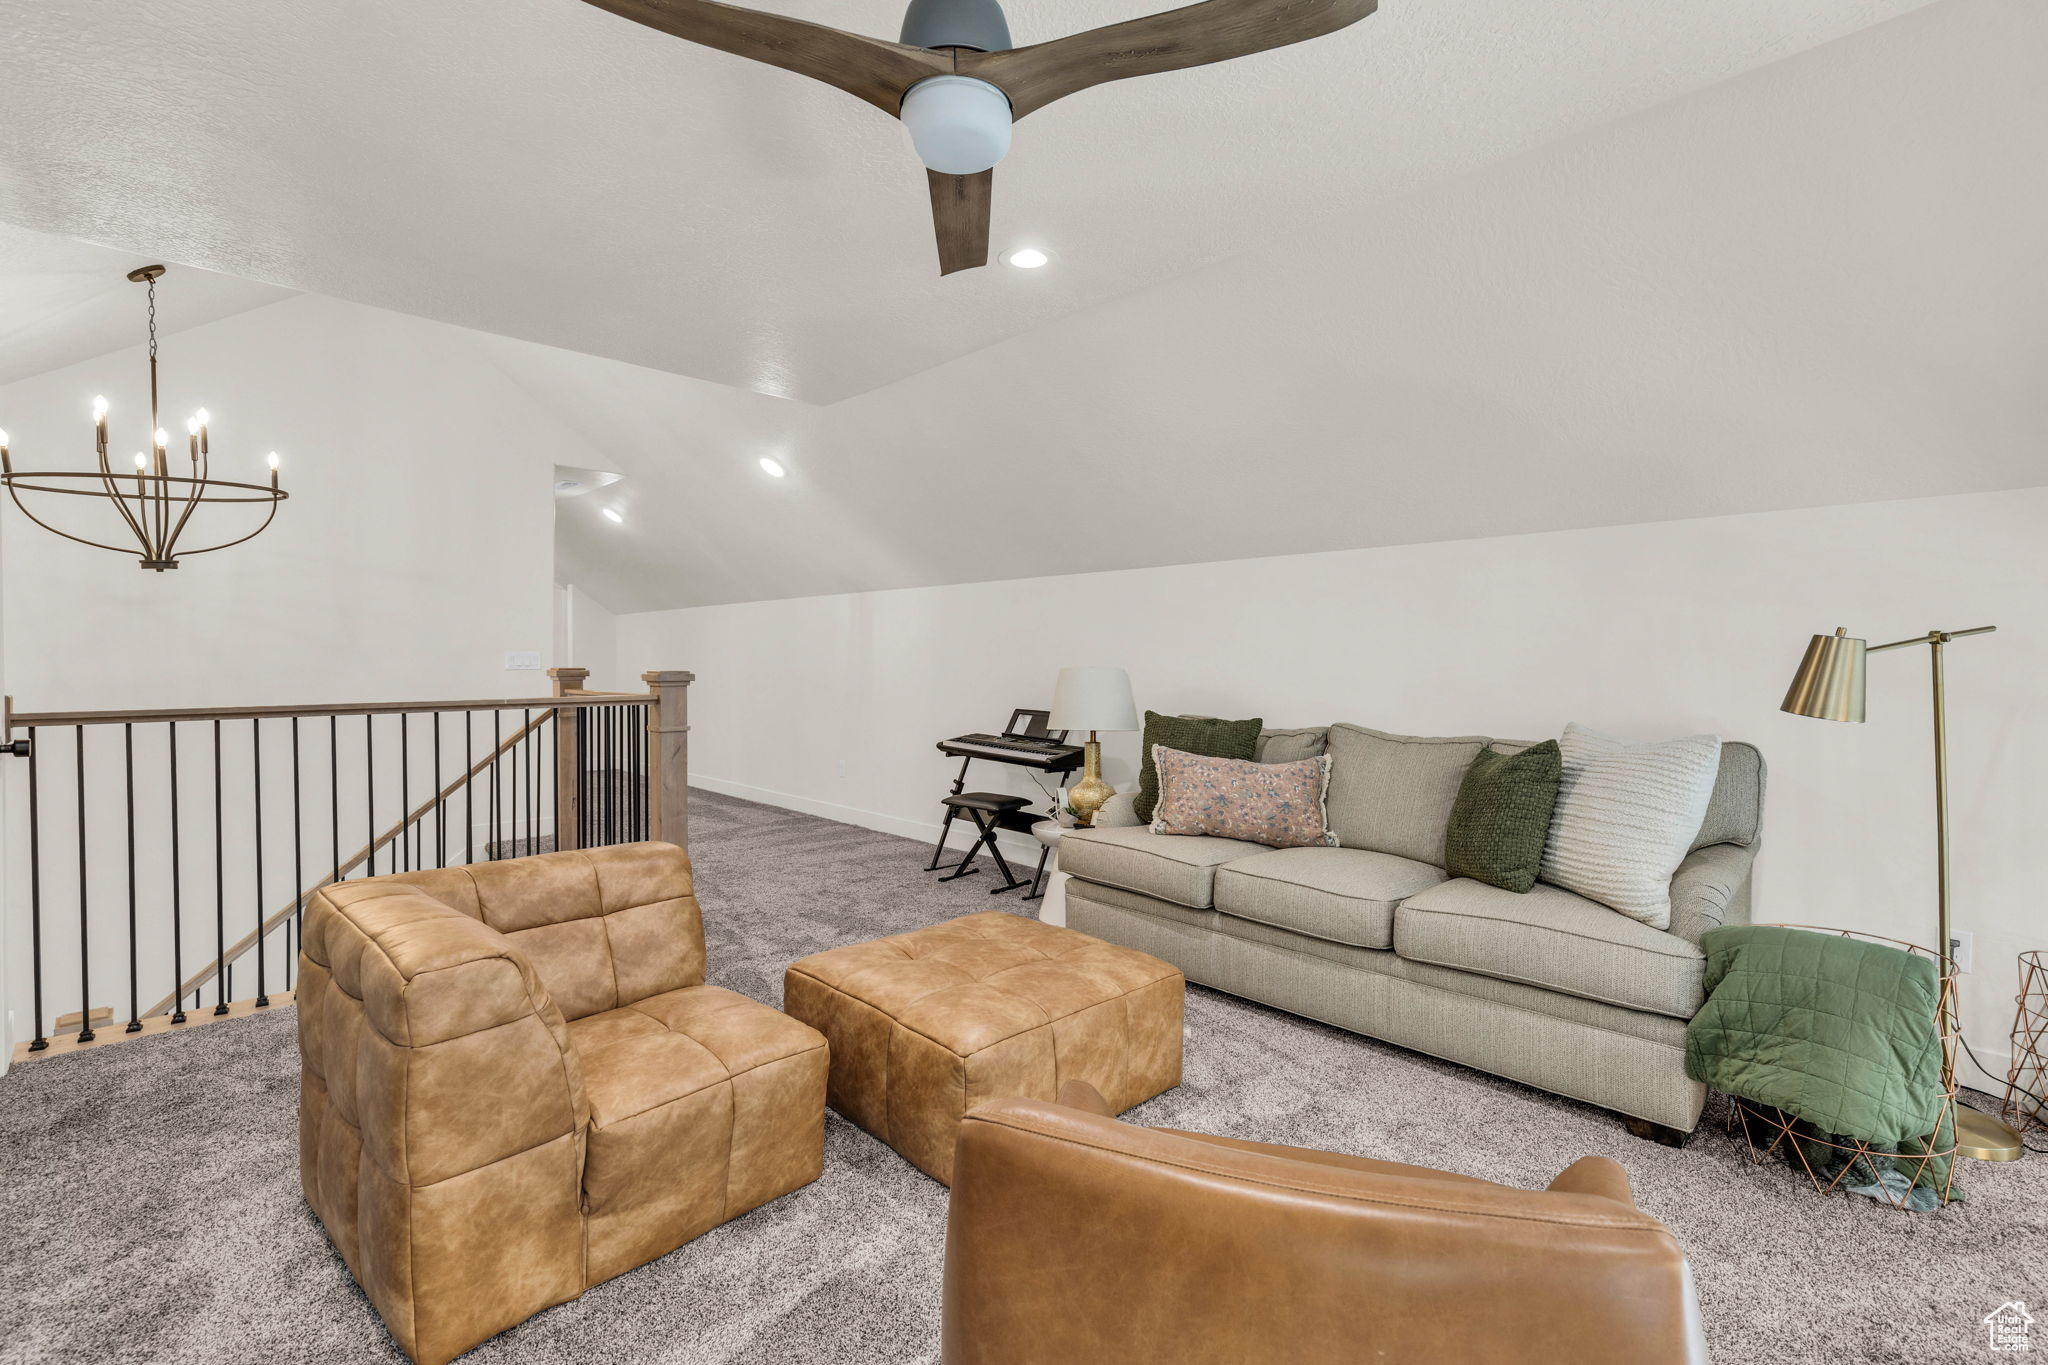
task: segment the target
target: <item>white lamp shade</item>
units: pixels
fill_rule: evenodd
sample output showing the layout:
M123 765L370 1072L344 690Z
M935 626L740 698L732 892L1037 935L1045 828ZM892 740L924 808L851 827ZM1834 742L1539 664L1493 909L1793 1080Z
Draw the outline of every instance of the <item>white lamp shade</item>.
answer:
M993 84L968 77L938 75L917 83L905 94L900 111L901 121L907 126L920 159L931 171L953 175L973 175L993 168L1007 153L1011 142L1012 112L1008 97Z
M1140 728L1126 669L1112 667L1071 667L1061 669L1058 675L1049 723L1052 728L1065 730L1130 731Z

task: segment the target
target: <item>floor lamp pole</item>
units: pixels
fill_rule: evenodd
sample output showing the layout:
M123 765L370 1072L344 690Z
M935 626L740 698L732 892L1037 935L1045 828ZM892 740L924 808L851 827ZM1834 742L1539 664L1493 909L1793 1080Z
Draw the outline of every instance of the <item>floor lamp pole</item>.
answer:
M1935 797L1937 840L1938 928L1941 969L1945 978L1953 973L1949 858L1950 846L1949 833L1943 640L1937 636L1930 639L1933 715ZM1953 1058L1946 1058L1945 1063L1952 1072Z
M1954 988L1953 935L1951 925L1950 849L1944 644L1958 636L1988 633L1993 627L1953 632L1930 631L1926 636L1869 648L1870 653L1924 643L1930 648L1933 722L1939 953L1941 974ZM1999 1161L2018 1159L2023 1149L2018 1133L1995 1117L1959 1104L1955 1112L1959 1154L1977 1159ZM1953 1042L1943 1039L1943 1088L1954 1088L1956 1067ZM1960 1038L1959 999L1952 993L1947 1007L1957 1013L1956 1034Z

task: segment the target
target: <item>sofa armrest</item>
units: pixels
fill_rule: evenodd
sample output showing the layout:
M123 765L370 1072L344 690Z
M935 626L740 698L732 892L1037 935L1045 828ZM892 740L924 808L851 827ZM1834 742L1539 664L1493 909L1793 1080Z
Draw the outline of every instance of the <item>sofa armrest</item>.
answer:
M1135 811L1136 792L1120 792L1109 799L1097 812L1092 823L1093 828L1137 827L1141 822Z
M588 1108L566 1025L526 958L510 939L415 886L367 879L324 888L308 900L297 1003L301 1057L300 1144L302 1184L308 1201L402 1348L422 1365L443 1360L547 1306L575 1297L583 1288L582 1164ZM466 1286L460 1295L444 1289L452 1277Z
M949 1365L1063 1365L1080 1360L1288 1361L1292 1365L1336 1365L1367 1355L1390 1361L1571 1359L1577 1365L1705 1365L1696 1351L1683 1254L1669 1230L1615 1195L1618 1181L1595 1167L1574 1178L1587 1187L1548 1194L1358 1159L1346 1166L1262 1144L1222 1145L1032 1101L1000 1100L970 1110L959 1128L946 1243L941 1351ZM1187 1273L1159 1274L1161 1247L1193 1248Z
M1696 849L1685 858L1673 876L1670 893L1672 909L1669 932L1697 946L1706 931L1729 924L1747 924L1749 917L1751 875L1758 847L1723 843Z

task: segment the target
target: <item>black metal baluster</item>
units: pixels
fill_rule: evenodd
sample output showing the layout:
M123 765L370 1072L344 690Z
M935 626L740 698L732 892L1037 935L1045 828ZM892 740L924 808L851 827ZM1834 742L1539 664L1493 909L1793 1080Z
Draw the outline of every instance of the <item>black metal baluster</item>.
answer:
M555 851L561 851L564 847L562 832L560 797L559 747L560 709L553 709L547 714L543 728L548 734L548 801L552 814L550 822L552 844Z
M257 1007L267 1007L270 1003L267 992L265 925L263 811L260 718L252 718L252 781L256 923L254 943L257 973Z
M293 885L295 900L294 915L286 941L285 984L287 992L293 988L295 958L292 943L295 936L302 950L305 891L303 859L302 789L299 718L295 715L291 720L293 840Z
M225 895L221 739L221 720L212 721L213 774L217 951L216 964L216 1006L213 1012L216 1016L228 1013L227 992L229 982L225 948Z
M397 858L403 855L403 871L411 871L413 867L409 797L410 762L409 757L409 713L401 712L399 718L401 736L400 799L400 818L394 854L394 870L401 870Z
M445 812L444 789L442 777L442 745L440 712L432 712L432 731L434 751L433 773L434 789L434 816L436 840L436 854L435 867L446 867Z
M522 771L523 757L523 735L516 729L507 754L507 796L508 800L511 856L518 857L522 851L520 826L523 809Z
M374 713L365 713L366 792L365 796L366 832L365 871L368 876L376 876L375 852L376 835L374 804Z
M138 970L137 887L135 848L135 829L133 723L124 723L124 784L127 828L126 849L128 912L130 1018L124 1031L130 1033L139 1032L142 1027L139 1016Z
M171 861L171 894L173 929L172 953L175 997L170 1021L174 1024L186 1023L183 992L182 953L182 867L177 722L168 723L169 790Z
M586 848L590 846L590 801L587 777L589 762L589 728L587 724L588 708L578 707L572 715L577 738L576 767L574 774L577 798L576 805L579 847Z
M635 809L634 837L637 841L651 837L649 817L649 793L646 786L647 776L646 750L647 736L646 719L648 709L644 706L636 706L632 713L632 726L634 734L630 747Z
M496 861L502 854L502 832L500 822L499 769L502 745L502 711L493 710L493 748L490 764L490 839L488 845L488 858Z
M527 820L526 836L523 848L527 854L538 853L538 753L531 707L522 711L523 757L526 774L526 797L525 808Z
M331 882L338 883L344 878L339 853L339 781L338 758L338 716L330 716L330 824L332 867Z
M464 802L464 864L474 863L474 796L476 787L474 749L474 712L463 711L463 720L465 735L465 777L463 786Z
M33 1038L28 1049L32 1052L46 1050L49 1043L44 1031L43 964L41 910L41 866L38 761L39 747L34 726L24 730L29 746L28 788L31 896L31 930Z
M85 772L83 740L84 725L75 726L77 838L79 881L80 973L82 1002L81 1009L81 1030L77 1042L84 1043L94 1041L95 1034L92 1028L89 977L88 859L87 854Z

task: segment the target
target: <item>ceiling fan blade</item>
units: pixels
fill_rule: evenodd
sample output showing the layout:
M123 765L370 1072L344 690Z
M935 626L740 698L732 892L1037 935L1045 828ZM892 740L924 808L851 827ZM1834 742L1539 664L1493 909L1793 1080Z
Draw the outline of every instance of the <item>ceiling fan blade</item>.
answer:
M942 276L987 265L993 174L991 170L971 175L958 176L927 171Z
M596 7L676 37L805 75L846 91L896 117L906 89L929 76L952 73L952 61L946 54L867 37L789 17L706 0L585 0Z
M1205 0L1195 4L1021 48L989 53L956 52L956 74L983 79L1001 88L1011 100L1014 118L1020 118L1062 97L1108 81L1214 63L1304 41L1339 30L1374 13L1379 0Z

